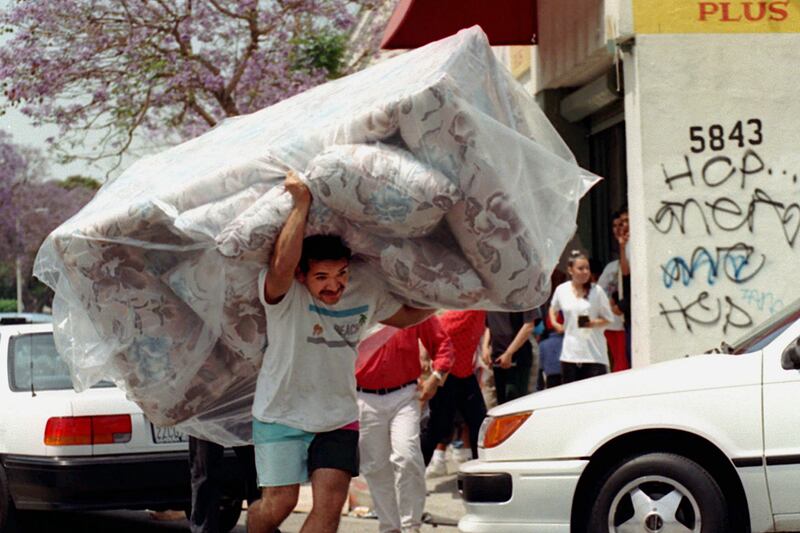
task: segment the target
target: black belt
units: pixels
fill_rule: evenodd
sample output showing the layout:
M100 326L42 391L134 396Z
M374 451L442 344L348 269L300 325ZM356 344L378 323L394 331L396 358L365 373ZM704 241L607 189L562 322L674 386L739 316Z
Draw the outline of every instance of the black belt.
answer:
M413 384L417 383L416 379L399 386L386 388L376 389L370 389L359 387L357 385L357 391L360 392L383 395L399 390Z

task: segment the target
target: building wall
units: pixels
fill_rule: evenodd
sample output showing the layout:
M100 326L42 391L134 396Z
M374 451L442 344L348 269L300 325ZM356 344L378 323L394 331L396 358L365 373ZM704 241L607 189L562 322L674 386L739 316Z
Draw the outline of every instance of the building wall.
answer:
M544 104L552 121L559 122L557 99L591 80L619 61L624 74L628 184L633 264L634 364L641 365L711 349L724 339L731 342L800 295L800 285L793 281L800 237L800 134L795 132L800 101L796 96L800 75L800 4L781 2L698 2L690 0L539 0L539 45L533 49L530 88ZM585 143L573 140L572 148L579 152Z
M613 44L619 33L619 0L538 0L537 5L538 25L535 82L537 91L566 87L577 87L594 79L606 71L608 67L613 61L615 50Z
M625 60L629 187L633 242L634 346L638 365L677 357L715 347L724 339L731 342L800 295L800 284L795 282L800 236L800 159L796 116L800 116L797 88L800 84L800 34L640 34Z

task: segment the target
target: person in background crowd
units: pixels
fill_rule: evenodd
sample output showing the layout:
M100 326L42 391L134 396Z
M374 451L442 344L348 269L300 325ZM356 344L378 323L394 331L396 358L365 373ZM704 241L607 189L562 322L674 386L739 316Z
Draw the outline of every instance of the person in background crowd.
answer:
M483 340L482 356L487 365L491 364L493 370L497 403L501 404L527 394L529 385L532 362L532 347L530 341L530 336L534 328L535 310L520 312L487 312L485 334Z
M379 533L418 533L421 526L426 494L424 461L420 445L420 426L421 404L438 396L437 391L445 382L454 360L453 345L434 315L421 323L403 330L387 327L361 342L356 368L360 433L359 445L362 473L368 484L379 524ZM420 341L431 358L432 373L425 380L421 380Z
M592 282L588 258L581 252L576 250L570 253L568 261L568 270L571 280L558 286L553 295L549 311L549 318L555 331L564 334L561 356L562 376L563 384L607 373L608 367L608 354L602 330L611 320L612 314L607 297L602 288ZM564 324L559 324L556 317L559 312L563 313Z
M630 368L628 357L629 352L626 344L625 323L623 313L618 304L620 281L620 260L613 260L607 264L596 283L608 294L613 316L604 333L606 338L611 358L611 371L618 371ZM622 233L627 230L627 213L618 212L613 215L612 230L616 242L623 238Z
M447 311L439 317L440 323L454 345L455 361L448 378L443 387L429 402L430 416L422 434L422 450L426 464L434 467L430 472L437 473L444 465L444 450L437 449L438 444L448 439L452 434L457 411L460 413L468 429L468 440L464 439L464 444L470 447L472 458L477 458L478 433L486 413L486 408L478 381L475 374L475 360L485 328L486 316L485 311Z
M618 213L618 227L614 234L617 240L619 248L620 260L618 292L617 303L623 314L626 340L626 354L628 367L632 367L631 341L632 333L631 300L632 302L630 275L631 270L630 259L629 232L630 234L629 221L629 216L627 207L622 207Z
M549 315L546 320L546 329L539 343L539 348L540 364L544 379L543 388L552 388L562 383L561 368L561 364L560 360L561 356L563 341L563 333L557 333L551 324Z

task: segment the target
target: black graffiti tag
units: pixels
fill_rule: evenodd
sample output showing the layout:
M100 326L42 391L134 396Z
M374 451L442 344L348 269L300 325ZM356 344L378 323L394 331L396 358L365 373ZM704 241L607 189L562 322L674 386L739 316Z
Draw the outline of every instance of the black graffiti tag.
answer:
M722 332L726 334L729 327L746 328L753 326L753 319L747 311L735 303L729 296L712 298L707 291L701 291L695 299L685 304L676 296L672 296L676 306L667 308L664 303L659 303L660 315L664 317L670 329L675 330L676 328L670 316L675 315L682 319L687 332L693 332L693 326L715 326L723 321Z
M745 227L753 234L755 228L757 215L765 209L774 213L776 222L780 225L788 246L793 247L800 232L800 204L795 202L788 205L773 199L764 189L756 188L751 195L750 199L744 207L737 201L727 196L701 203L691 198L682 202L662 201L659 209L653 217L647 220L662 234L670 233L675 227L682 234L686 234L697 226L708 235L712 235L715 230L728 233L733 232Z
M709 187L718 187L726 183L738 173L740 177L740 188L745 189L748 176L752 176L760 173L765 170L766 166L763 160L758 153L751 149L746 149L742 156L741 163L737 168L730 157L723 155L714 156L706 160L702 166L699 174L704 184ZM664 179L670 190L673 190L673 182L681 180L688 180L691 186L695 186L695 170L688 155L684 155L685 170L682 169L672 174L663 163L661 166Z

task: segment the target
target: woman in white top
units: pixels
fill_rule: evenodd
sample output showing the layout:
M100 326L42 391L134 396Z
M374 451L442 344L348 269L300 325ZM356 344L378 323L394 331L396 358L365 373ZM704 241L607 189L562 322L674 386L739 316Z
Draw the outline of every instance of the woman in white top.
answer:
M589 262L586 255L576 250L570 253L568 261L568 270L571 280L558 286L554 292L549 310L550 319L556 331L564 333L561 361L563 384L607 373L609 361L603 330L613 318L608 299L602 288L592 283ZM563 325L558 323L557 315L560 311L564 318Z

